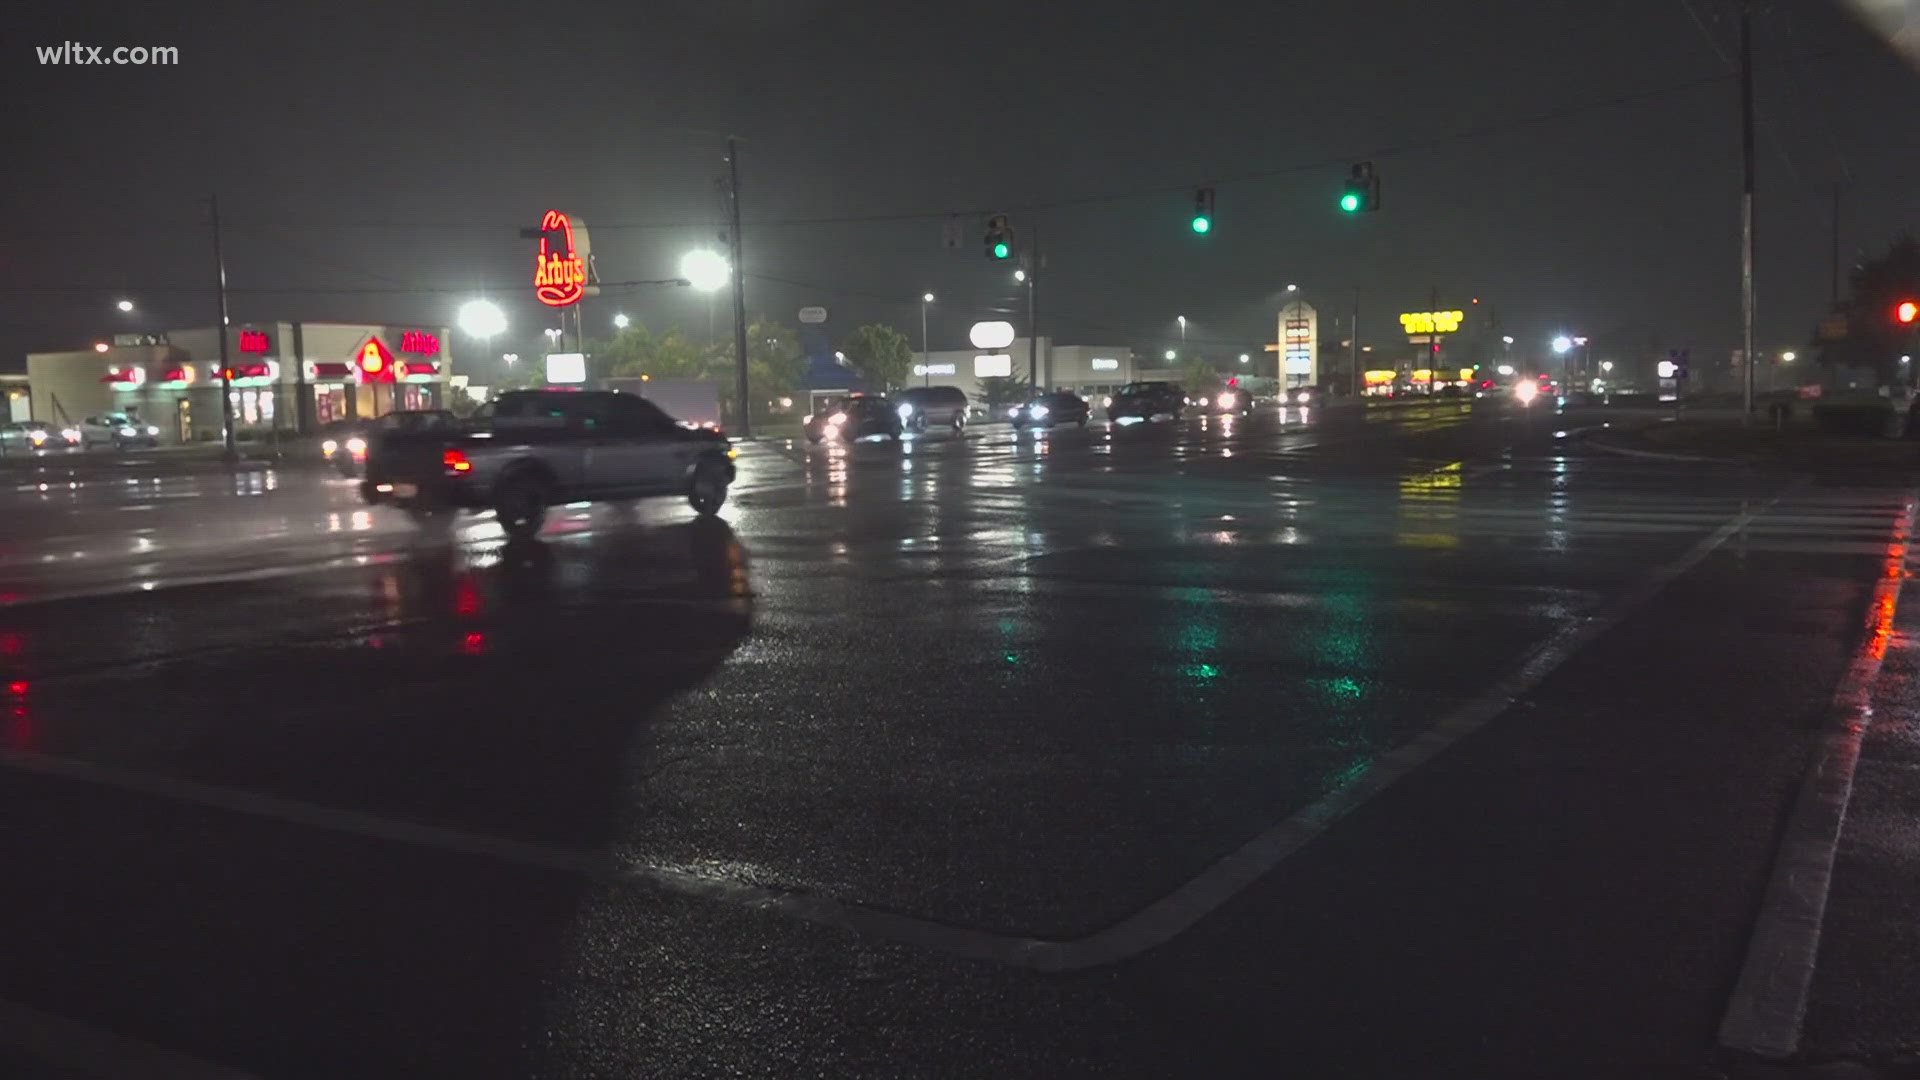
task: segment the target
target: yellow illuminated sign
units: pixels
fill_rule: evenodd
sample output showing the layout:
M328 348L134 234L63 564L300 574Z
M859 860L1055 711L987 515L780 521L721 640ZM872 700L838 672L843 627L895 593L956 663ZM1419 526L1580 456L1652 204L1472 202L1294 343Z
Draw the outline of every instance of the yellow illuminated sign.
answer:
M1362 373L1366 384L1373 385L1390 383L1395 380L1397 372L1392 370L1369 370Z
M1416 334L1452 333L1458 331L1464 318L1464 312L1459 310L1447 311L1402 313L1399 317L1406 334Z

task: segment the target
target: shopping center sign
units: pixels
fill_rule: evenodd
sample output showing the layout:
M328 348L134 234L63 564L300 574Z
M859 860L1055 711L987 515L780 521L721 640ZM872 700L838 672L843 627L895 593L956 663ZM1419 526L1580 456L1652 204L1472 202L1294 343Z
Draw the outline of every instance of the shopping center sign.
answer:
M1431 335L1437 333L1451 333L1459 331L1465 312L1458 310L1446 311L1402 313L1399 318L1407 335Z

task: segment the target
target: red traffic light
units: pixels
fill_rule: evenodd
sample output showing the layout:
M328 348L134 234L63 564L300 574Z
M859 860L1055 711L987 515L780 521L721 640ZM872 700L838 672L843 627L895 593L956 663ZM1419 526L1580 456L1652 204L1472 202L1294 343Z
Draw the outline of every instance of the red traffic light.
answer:
M1905 300L1896 305L1894 314L1897 321L1902 324L1913 324L1920 315L1920 304L1912 300Z

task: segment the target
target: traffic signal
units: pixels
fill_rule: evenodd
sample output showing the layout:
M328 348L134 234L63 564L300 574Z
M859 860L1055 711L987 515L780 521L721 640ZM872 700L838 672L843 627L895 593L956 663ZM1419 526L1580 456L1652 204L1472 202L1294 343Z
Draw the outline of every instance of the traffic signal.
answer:
M1013 232L1006 214L991 215L987 220L985 239L986 254L991 259L1001 261L1010 258L1013 252Z
M1920 304L1912 300L1903 300L1896 305L1894 312L1896 320L1903 325L1912 325L1920 315Z
M1191 223L1192 231L1197 234L1210 233L1214 202L1214 189L1210 187L1203 187L1196 190L1194 204L1194 211Z
M1379 178L1371 162L1361 162L1352 166L1338 203L1340 209L1347 214L1376 211L1380 208L1380 185Z

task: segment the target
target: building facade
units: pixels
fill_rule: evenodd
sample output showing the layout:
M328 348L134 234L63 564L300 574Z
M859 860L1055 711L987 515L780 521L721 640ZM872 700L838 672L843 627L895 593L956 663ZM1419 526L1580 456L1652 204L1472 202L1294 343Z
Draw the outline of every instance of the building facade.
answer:
M980 400L981 379L1006 375L1043 389L1066 389L1087 397L1108 394L1136 377L1133 351L1127 346L1055 345L1049 337L1040 336L1033 358L1038 370L1029 378L1029 340L1017 337L1009 346L995 352L974 348L917 354L908 386L947 385L959 387L974 401Z
M446 407L452 374L451 335L445 327L296 322L276 322L228 327L226 345L233 424L237 434L303 433L337 420L381 415L396 410ZM222 439L220 336L214 328L120 335L82 350L28 354L27 360L32 418L65 425L105 413L124 413L160 428L162 441L176 444Z

